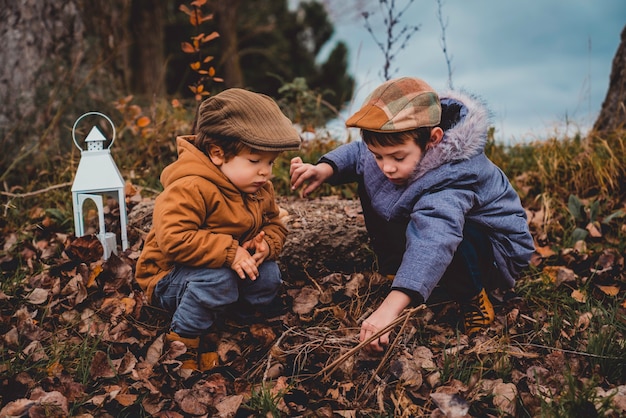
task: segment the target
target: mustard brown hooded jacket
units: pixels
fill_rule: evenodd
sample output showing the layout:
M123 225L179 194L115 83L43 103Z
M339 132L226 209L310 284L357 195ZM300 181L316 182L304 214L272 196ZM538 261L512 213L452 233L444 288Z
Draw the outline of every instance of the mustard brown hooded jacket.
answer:
M239 191L205 154L193 145L194 136L182 136L177 138L178 159L162 171L161 180L165 190L155 199L152 227L147 237L136 267L136 279L150 302L156 284L178 264L191 267L212 268L230 267L234 259L237 247L263 231L270 250L269 259L276 260L284 244L287 231L279 218L279 211L272 184L268 181L258 193L246 194Z

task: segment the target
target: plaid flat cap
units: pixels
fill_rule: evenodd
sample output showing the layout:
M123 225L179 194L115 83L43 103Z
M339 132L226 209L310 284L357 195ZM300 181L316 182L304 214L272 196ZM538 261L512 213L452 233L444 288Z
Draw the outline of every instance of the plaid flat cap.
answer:
M411 130L423 127L432 127L440 124L441 114L441 107L438 95L428 84L418 78L402 77L385 82L373 91L365 101L364 105L346 121L346 126L359 128L376 132L399 132Z

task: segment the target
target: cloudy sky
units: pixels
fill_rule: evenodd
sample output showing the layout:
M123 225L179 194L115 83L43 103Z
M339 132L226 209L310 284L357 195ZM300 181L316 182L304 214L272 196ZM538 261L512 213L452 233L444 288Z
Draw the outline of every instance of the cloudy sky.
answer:
M621 31L626 24L626 0L545 0L541 1L443 0L441 10L446 26L445 33L448 55L451 59L453 87L477 94L486 100L493 112L497 138L508 143L528 141L554 135L585 133L596 119L607 91L612 61L619 44ZM448 68L441 41L442 33L436 0L415 0L406 11L399 26L418 25L420 30L412 36L405 50L399 51L393 65L393 76L416 76L422 78L438 90L448 89ZM348 44L350 52L349 65L357 83L355 99L347 112L356 111L368 93L383 81L381 72L385 57L365 27L356 7L350 10L344 9L334 14L335 35L329 45L340 39ZM371 13L370 21L380 41L386 41L381 9L377 0L352 1ZM396 5L405 5L407 0L396 0Z

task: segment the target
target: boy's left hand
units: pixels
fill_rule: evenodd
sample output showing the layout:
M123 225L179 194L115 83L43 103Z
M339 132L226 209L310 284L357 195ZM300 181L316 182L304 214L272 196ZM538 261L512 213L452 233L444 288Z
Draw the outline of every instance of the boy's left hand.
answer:
M269 245L264 238L266 232L262 231L252 239L243 243L242 247L247 250L253 250L253 255L251 256L255 259L257 267L258 266L263 263L270 253Z
M386 327L396 319L404 309L408 306L411 301L410 297L406 294L397 290L391 290L385 299L377 309L367 318L362 322L360 333L360 341L365 341L382 329ZM371 342L365 349L373 353L381 353L389 343L390 332L387 332Z

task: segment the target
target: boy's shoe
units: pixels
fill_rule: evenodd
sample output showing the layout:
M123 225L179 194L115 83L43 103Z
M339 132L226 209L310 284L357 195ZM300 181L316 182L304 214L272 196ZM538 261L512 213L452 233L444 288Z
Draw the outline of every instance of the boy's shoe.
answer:
M200 337L200 343L198 359L198 364L200 371L207 371L219 366L219 355L217 352L218 345L222 334L213 332L205 334Z
M471 336L475 334L492 323L495 319L495 314L493 306L484 288L476 296L472 297L469 303L461 304L461 310L464 316L464 323L465 331L468 336Z
M186 348L186 351L175 358L182 362L181 368L191 370L199 370L198 363L198 350L200 341L200 337L191 338L183 337L172 330L165 335L165 339L169 346L173 342L182 342Z
M181 369L188 370L207 371L217 366L219 362L219 355L215 352L199 352L200 342L200 337L195 337L189 338L181 336L172 330L166 334L165 338L168 343L171 343L175 341L182 342L186 348L186 352L176 357L181 363Z

